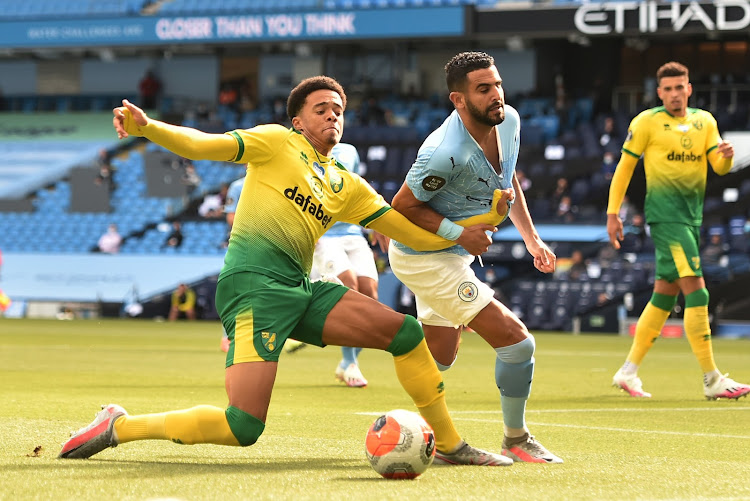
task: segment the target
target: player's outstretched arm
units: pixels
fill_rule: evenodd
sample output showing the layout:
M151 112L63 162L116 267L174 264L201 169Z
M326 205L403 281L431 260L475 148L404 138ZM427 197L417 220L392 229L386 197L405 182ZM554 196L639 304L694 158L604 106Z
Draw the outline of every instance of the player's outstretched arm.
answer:
M447 240L416 225L399 212L393 209L388 211L377 219L370 223L367 227L383 234L417 251L428 251L441 250L456 245L457 241ZM463 230L462 239L466 241L460 244L469 252L474 255L478 255L486 251L491 243L491 239L487 236L486 231L497 231L494 226L487 224L477 224Z
M236 156L238 147L235 139L228 135L222 134L210 134L191 128L168 124L148 117L144 111L127 100L123 100L123 106L113 109L113 125L120 139L131 136L144 137L183 157L194 160L232 161Z

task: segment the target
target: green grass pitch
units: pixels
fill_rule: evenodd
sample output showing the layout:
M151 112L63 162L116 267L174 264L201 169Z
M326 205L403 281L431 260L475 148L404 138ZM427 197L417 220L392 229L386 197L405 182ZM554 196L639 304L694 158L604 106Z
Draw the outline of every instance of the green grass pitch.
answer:
M397 380L390 355L366 349L359 362L371 385L363 390L335 385L332 375L340 354L338 347L308 348L282 356L265 433L252 448L236 448L207 445L183 446L164 441L135 442L105 451L88 460L57 460L56 455L70 431L88 424L101 404L118 403L134 414L187 408L198 404L227 405L223 384L224 356L219 350L220 325L212 322L161 323L132 320L49 321L0 319L0 500L49 499L213 499L292 500L309 499L422 500L426 499L641 500L750 500L750 399L706 402L702 394L700 370L685 339L660 339L639 372L653 399L635 400L611 387L611 377L626 355L631 340L617 336L579 336L537 333L536 371L527 417L532 433L566 462L560 465L517 464L506 468L472 467L432 467L415 481L384 481L371 469L364 453L364 434L376 415L395 408L414 409ZM444 374L448 403L460 433L474 445L499 452L502 432L498 391L494 383L494 353L476 334L465 334L455 367ZM714 339L714 348L719 368L739 381L750 382L750 340Z

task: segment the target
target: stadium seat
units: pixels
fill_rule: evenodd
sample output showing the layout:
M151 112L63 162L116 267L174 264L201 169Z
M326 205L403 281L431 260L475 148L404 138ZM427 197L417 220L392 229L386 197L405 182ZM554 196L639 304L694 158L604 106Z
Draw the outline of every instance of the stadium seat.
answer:
M547 307L543 304L535 304L530 306L528 310L527 315L524 322L528 328L532 330L537 329L541 329L545 324L547 320L548 316Z
M582 177L574 180L571 186L570 192L571 200L574 205L579 205L585 202L588 196L590 189L589 182L587 179Z
M542 125L528 124L521 127L521 144L532 146L541 146L544 141L544 131Z
M571 317L568 308L564 305L554 305L551 309L548 315L547 320L543 325L544 330L558 331L565 330L569 330L569 325L571 321Z
M724 203L722 199L718 197L706 197L704 204L704 212L709 212L722 206Z

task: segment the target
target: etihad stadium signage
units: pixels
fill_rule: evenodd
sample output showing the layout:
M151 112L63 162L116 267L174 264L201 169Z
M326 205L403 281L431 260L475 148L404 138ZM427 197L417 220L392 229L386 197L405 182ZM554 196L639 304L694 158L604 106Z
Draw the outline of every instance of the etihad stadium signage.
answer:
M623 35L632 36L655 33L664 34L674 33L747 32L750 27L750 0L716 0L709 2L662 1L648 0L643 1L589 2L571 6L553 6L531 10L513 9L496 10L476 12L473 19L474 32L480 35L500 35L505 36L524 35L541 38L553 38L578 33L589 36Z
M692 22L710 31L735 31L747 29L750 24L750 3L746 0L719 0L709 4L701 4L697 2L684 2L676 1L668 2L644 1L590 3L584 4L576 9L574 18L575 28L583 34L594 35L624 32L628 29L636 29L642 33L651 33L670 28L673 32L680 32Z

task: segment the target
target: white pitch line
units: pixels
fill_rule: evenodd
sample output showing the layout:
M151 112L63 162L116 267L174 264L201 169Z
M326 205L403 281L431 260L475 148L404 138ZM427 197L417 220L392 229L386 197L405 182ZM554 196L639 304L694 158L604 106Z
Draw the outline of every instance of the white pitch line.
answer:
M549 409L535 410L527 409L525 413L537 413L541 414L548 413L578 413L601 412L668 412L672 411L679 412L700 412L704 411L708 412L725 411L741 411L750 410L750 407L716 407L712 408L708 407L694 408L652 408L644 407L642 408L608 408L586 409L577 408L575 409ZM499 413L499 410L495 411L451 411L451 414L488 414Z
M654 408L644 407L642 408L608 408L604 409L600 408L594 409L579 408L573 409L558 409L526 410L526 414L567 413L589 413L614 412L618 413L627 412L708 412L731 411L745 411L750 410L750 407L720 407L680 408ZM474 410L450 411L450 415L501 414L499 407L497 410ZM385 411L381 412L356 412L355 415L378 416L385 414Z
M725 438L750 439L750 436L721 434L715 433L703 433L685 432L671 431L651 430L629 429L609 427L603 427L580 425L529 422L529 424L537 426L543 426L569 428L604 431L608 431L632 433L634 432L652 434L674 435L683 436L697 436L715 438Z
M528 425L580 429L602 431L633 433L641 433L662 435L695 436L715 438L725 438L750 439L750 436L709 433L700 433L656 430L649 430L622 428L606 427L553 423L531 422L527 422ZM498 423L494 420L465 418L458 418L457 421L465 421L489 423Z

